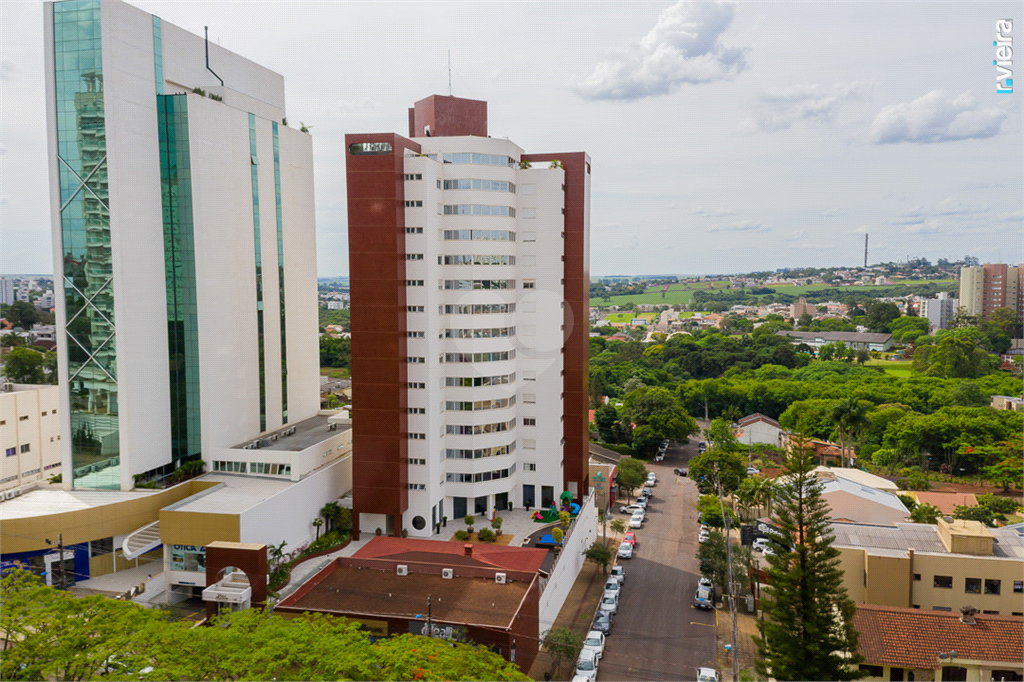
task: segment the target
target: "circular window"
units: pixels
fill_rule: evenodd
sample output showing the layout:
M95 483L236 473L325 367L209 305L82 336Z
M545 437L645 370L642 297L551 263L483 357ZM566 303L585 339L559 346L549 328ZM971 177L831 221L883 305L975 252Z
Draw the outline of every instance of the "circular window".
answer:
M413 518L412 523L413 527L417 530L421 530L425 528L426 524L425 519L421 516L417 516Z

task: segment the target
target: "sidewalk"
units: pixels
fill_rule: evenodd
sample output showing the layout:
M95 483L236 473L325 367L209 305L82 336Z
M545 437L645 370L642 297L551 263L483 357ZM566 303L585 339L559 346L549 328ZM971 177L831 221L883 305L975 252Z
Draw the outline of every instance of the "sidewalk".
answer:
M756 677L754 670L754 664L758 657L757 647L753 639L758 633L756 614L747 613L745 599L741 598L737 600L737 649L738 669L741 673L745 670L749 671ZM718 667L722 679L732 679L733 660L731 652L725 650L725 644L732 642L732 619L727 603L718 613L718 640L721 645L719 650Z
M606 577L601 567L590 562L585 562L556 619L553 627L566 627L574 630L585 636L589 630L602 594ZM545 672L552 671L552 658L542 648L528 674L534 680L543 680ZM573 676L575 660L561 662L558 668L553 671L551 680L569 680ZM618 547L619 541L614 534L608 533L607 546L614 549Z

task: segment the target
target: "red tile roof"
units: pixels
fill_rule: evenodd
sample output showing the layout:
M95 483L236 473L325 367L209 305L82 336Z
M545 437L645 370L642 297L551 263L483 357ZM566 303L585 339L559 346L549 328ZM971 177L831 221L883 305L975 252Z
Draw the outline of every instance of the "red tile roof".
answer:
M978 503L976 496L972 493L952 492L915 492L919 504L925 503L930 504L936 507L944 514L953 514L957 505L976 506Z
M960 621L960 613L860 604L853 619L853 626L859 631L858 648L867 664L908 668L935 669L940 668L939 653L957 652L956 658L1005 662L1020 664L1022 644L1024 640L1024 618L1009 616L975 614L976 624L966 624Z
M464 543L459 542L380 536L372 539L355 553L352 557L370 559L393 559L397 561L450 564L455 557L464 557ZM534 573L539 570L548 552L544 549L500 546L494 545L472 544L472 557L459 560L459 565L477 565L502 569L510 571L520 571Z

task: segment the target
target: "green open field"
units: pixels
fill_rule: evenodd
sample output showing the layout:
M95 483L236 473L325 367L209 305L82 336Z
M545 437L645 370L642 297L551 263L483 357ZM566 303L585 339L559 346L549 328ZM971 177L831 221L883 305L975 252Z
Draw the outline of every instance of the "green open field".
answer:
M662 299L663 286L651 287L645 293L638 295L614 296L609 302L599 297L590 298L590 307L607 307L613 305L622 305L626 303L665 305L689 305L694 291L708 289L708 283L673 284ZM776 285L768 287L780 294L799 296L809 292L827 289L836 289L837 293L845 293L861 291L867 292L900 284L913 284L929 282L945 286L956 284L957 280L904 280L891 285L865 285L845 287L832 287L827 284L805 285ZM730 282L710 282L715 290L724 289L730 286Z
M912 376L912 360L906 360L901 361L895 360L870 360L864 364L867 366L881 367L886 374L903 378Z
M607 321L611 323L628 323L635 318L642 318L651 321L655 320L659 315L656 313L644 313L634 314L630 312L624 313L613 313L606 316Z
M670 291L664 292L666 297L662 298L663 286L649 288L645 293L637 295L613 296L610 301L606 301L602 298L598 297L590 299L590 306L601 307L608 307L614 305L620 305L630 302L638 304L675 305L688 305L693 296L693 292L697 290L714 289L723 289L729 286L729 282L712 282L713 287L708 287L708 283L695 283L671 285Z

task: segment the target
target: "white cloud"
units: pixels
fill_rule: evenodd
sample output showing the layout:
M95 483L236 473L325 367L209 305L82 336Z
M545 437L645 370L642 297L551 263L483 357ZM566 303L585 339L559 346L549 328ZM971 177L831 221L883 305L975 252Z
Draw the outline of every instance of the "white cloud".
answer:
M981 107L969 90L955 98L941 90L934 90L915 100L885 107L875 117L869 135L871 141L878 144L886 144L902 142L933 143L977 138L982 139L996 136L1009 111L995 107Z
M938 203L937 210L937 215L968 215L988 212L988 208L975 205L965 205L951 197L950 197Z
M750 232L763 233L770 232L770 228L766 227L763 223L751 221L739 221L727 224L714 224L705 231L712 233L723 232Z
M694 212L695 215L703 216L716 217L735 215L736 211L729 209L721 209L707 210L702 207L698 207Z
M824 217L830 217L834 216L838 214L838 208L832 208L824 211L820 214Z
M726 47L719 40L733 20L736 5L732 3L680 0L662 12L656 24L639 43L617 57L599 63L589 77L577 86L576 92L585 99L635 100L669 93L683 83L695 84L726 80L742 72L746 68L745 49Z
M766 132L775 132L791 128L795 122L804 121L820 124L825 124L832 121L845 101L861 98L870 84L867 80L848 83L838 83L828 90L816 85L804 85L781 89L766 91L758 96L759 110L752 113L739 123L741 132L750 133L759 131Z

